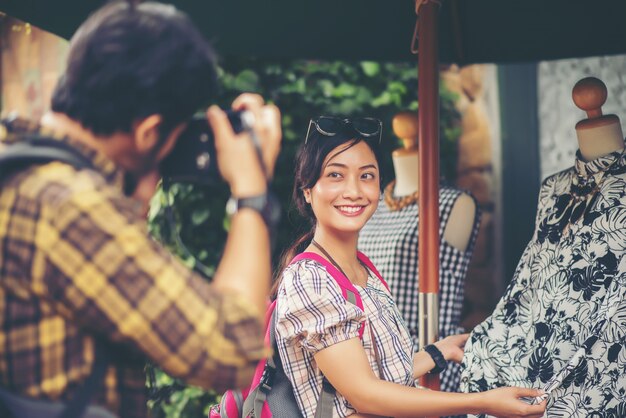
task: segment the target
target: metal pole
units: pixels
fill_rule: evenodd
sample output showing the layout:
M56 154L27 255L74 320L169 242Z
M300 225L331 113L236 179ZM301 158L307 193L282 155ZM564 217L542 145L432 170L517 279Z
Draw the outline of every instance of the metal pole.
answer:
M419 108L418 112L419 182L419 247L418 252L419 268L419 341L421 346L435 342L438 338L439 302L439 194L439 102L438 13L440 6L439 1L421 0L416 3L419 22L418 35L418 98ZM420 384L431 389L439 390L439 375L425 375Z

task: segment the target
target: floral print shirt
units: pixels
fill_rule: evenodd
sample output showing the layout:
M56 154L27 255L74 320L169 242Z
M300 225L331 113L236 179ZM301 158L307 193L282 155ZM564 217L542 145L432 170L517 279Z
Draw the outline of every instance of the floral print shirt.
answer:
M547 417L626 417L626 155L622 152L616 152L586 163L578 155L574 167L547 178L541 188L534 234L521 258L513 278L491 317L475 328L466 346L461 383L461 391L478 392L501 386L517 386L543 388L550 384L557 386L548 396ZM566 373L560 374L581 347L584 352L582 360Z

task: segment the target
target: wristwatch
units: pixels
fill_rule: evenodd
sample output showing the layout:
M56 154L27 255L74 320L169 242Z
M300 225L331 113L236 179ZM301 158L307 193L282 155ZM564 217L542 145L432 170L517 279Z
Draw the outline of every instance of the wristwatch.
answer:
M429 344L422 349L429 354L435 363L435 367L428 372L431 374L438 374L442 372L447 366L447 362L444 357L440 350L433 344Z
M228 216L232 216L243 208L249 208L259 212L264 221L269 228L273 228L277 226L281 216L280 205L277 198L271 191L267 191L266 193L255 196L240 198L231 196L227 202L226 207L226 213Z

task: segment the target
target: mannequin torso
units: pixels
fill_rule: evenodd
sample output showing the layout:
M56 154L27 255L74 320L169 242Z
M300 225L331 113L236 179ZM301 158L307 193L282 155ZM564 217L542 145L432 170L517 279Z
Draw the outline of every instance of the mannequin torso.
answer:
M418 153L416 145L417 122L415 113L402 113L394 118L394 133L402 139L405 146L392 152L396 181L385 188L384 201L380 203L376 212L361 231L359 238L359 249L371 258L387 281L417 349L419 344L418 336L419 324L419 282L418 255L420 211L418 205ZM439 269L440 297L439 320L439 333L441 338L464 331L459 324L464 299L465 279L479 224L479 212L472 197L457 188L440 184L438 203L440 224ZM460 374L458 366L450 365L441 375L441 388L445 391L457 391Z
M411 139L417 137L417 118L411 113L407 112L398 114L394 119L393 126L395 133L402 138L405 147L395 150L392 154L392 158L396 180L393 192L394 197L401 197L410 195L418 191L418 179L419 156L415 140ZM443 239L458 250L465 251L470 243L476 212L475 200L463 192L455 202L443 235Z

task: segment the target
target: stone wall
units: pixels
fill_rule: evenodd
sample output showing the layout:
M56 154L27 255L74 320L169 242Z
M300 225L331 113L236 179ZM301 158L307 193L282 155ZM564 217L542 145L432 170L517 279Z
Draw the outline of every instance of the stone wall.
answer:
M621 120L623 129L626 133L626 55L572 59L541 62L538 67L539 126L540 130L541 175L542 179L561 170L573 166L575 153L578 147L575 129L575 124L586 117L585 113L574 105L571 94L572 89L577 81L588 76L593 76L599 78L606 84L608 92L607 102L603 107L603 114L616 114Z
M69 44L63 39L5 15L2 15L0 21L2 100L2 114L5 115L10 112L15 111L23 116L37 121L45 111L49 109L50 98L59 75L64 68Z

